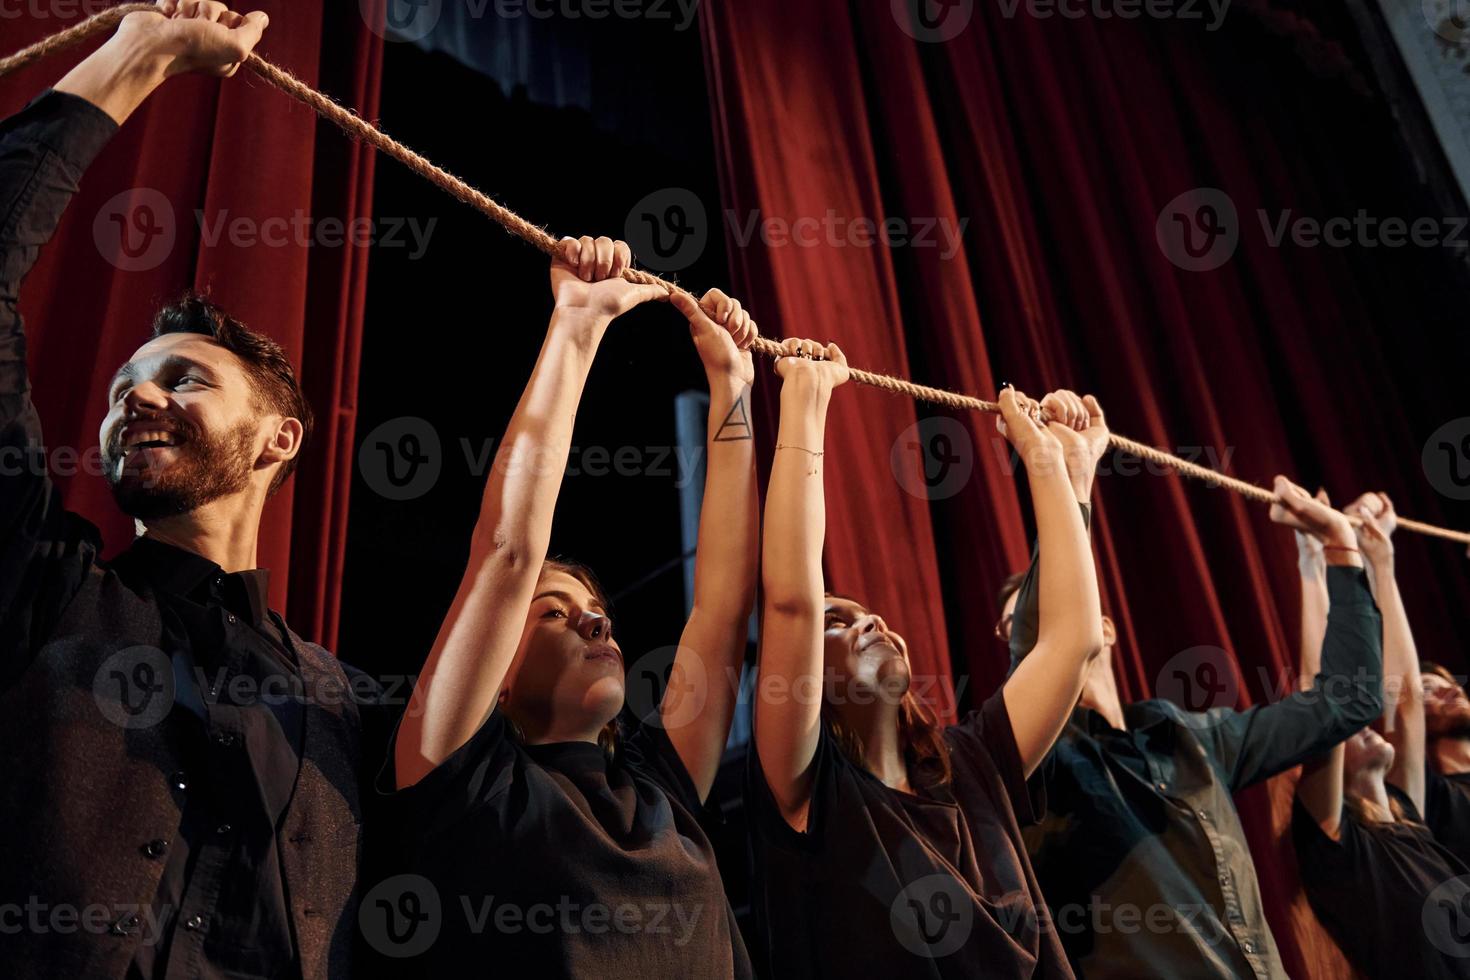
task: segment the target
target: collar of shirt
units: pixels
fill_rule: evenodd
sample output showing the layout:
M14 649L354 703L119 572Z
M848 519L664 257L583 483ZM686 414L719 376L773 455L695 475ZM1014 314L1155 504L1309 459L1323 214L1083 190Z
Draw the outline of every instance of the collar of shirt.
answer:
M139 578L157 590L187 598L204 605L216 602L258 628L264 628L267 622L269 570L255 569L226 574L219 565L193 552L145 537L140 537L112 563L112 568L125 578Z
M1079 704L1074 710L1071 722L1093 739L1139 736L1166 752L1171 750L1174 740L1174 730L1170 719L1166 713L1159 711L1147 700L1123 705L1124 717L1129 729L1125 732L1115 729L1102 714L1093 709Z

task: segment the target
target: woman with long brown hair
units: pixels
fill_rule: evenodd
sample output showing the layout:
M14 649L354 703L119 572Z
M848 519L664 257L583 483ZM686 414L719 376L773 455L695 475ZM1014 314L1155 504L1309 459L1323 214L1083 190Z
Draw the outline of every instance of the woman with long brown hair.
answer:
M1068 977L1072 975L1032 875L1019 828L1033 813L1028 778L1061 730L1079 694L1086 665L1102 645L1100 601L1087 537L1053 426L1081 430L1104 422L1096 401L1057 391L1039 405L1011 389L1001 393L1002 429L1027 467L1042 551L1041 624L1037 647L1003 688L957 725L943 727L917 697L907 643L883 617L856 599L823 589L825 419L832 391L847 380L846 360L838 347L790 340L775 369L783 380L778 441L767 496L763 551L763 618L749 785L759 927L782 977ZM1042 406L1055 421L1041 422Z

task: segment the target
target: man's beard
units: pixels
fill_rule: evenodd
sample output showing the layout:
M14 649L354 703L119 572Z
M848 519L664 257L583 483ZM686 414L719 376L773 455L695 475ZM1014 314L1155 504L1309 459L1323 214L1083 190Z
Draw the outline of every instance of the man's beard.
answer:
M247 420L217 436L193 427L179 431L180 443L174 447L175 459L158 472L151 468L119 470L123 455L115 432L105 451L105 475L116 502L124 513L144 522L187 513L222 497L241 492L247 488L254 463L254 423Z
M1470 708L1457 701L1443 706L1427 706L1425 716L1427 737L1431 740L1441 738L1470 739Z

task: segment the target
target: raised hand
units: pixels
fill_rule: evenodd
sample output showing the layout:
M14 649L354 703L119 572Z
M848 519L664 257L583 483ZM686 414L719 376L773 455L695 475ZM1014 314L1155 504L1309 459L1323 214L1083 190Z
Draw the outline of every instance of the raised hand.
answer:
M712 384L720 377L729 377L744 385L754 384L754 373L751 346L759 335L758 326L737 300L716 289L709 289L697 303L688 293L676 292L671 295L671 303L688 319L695 346Z
M268 15L261 10L243 14L233 11L224 3L213 0L162 0L156 6L163 19L146 12L130 13L119 26L118 38L140 42L168 59L163 67L165 76L194 71L222 77L231 77L258 43L269 23Z
M1360 524L1355 528L1360 550L1376 572L1392 570L1394 557L1394 549L1391 538L1397 526L1397 517L1393 504L1385 493L1365 493L1344 510L1349 515L1359 518Z
M1358 562L1343 558L1344 552L1356 552L1356 536L1346 515L1333 509L1327 504L1309 494L1305 489L1278 475L1275 479L1273 487L1277 500L1270 506L1271 521L1292 527L1316 537L1328 552L1327 558L1330 563L1358 564Z
M660 286L632 283L621 276L631 263L631 250L626 243L605 237L593 238L584 235L581 239L566 238L561 241L561 251L552 259L550 281L557 313L586 317L605 327L612 319L645 302L668 299L668 292Z
M1108 449L1110 433L1102 410L1095 396L1080 397L1070 390L1061 389L1047 394L1041 401L1042 414L1050 420L1048 427L1062 445L1068 476L1079 502L1088 504L1098 462Z
M1325 558L1322 543L1317 537L1300 529L1292 528L1297 548L1299 572L1304 579L1319 579L1325 575ZM1324 488L1319 488L1315 499L1327 506L1331 506L1330 499Z
M849 371L845 355L835 343L824 346L815 341L792 338L782 342L783 354L775 360L774 369L784 382L803 381L814 382L821 390L829 391L847 382L849 378Z
M1044 467L1065 467L1063 446L1055 430L1063 427L1064 423L1059 422L1049 425L1041 421L1041 404L1012 387L1001 390L999 398L1000 413L996 421L997 430L1011 443L1030 472L1037 473Z

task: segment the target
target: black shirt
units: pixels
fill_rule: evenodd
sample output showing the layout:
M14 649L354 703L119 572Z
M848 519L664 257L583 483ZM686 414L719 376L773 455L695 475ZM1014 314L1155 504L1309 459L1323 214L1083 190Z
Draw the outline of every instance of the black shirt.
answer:
M1470 869L1434 839L1408 797L1390 785L1389 790L1408 820L1389 823L1364 822L1345 805L1338 840L1332 840L1298 801L1294 803L1292 829L1305 891L1314 911L1356 968L1372 979L1470 978Z
M818 742L806 831L795 831L782 816L752 749L748 778L758 928L769 943L770 960L781 978L903 977L908 978L1070 977L1072 973L1049 919L1026 853L1020 827L1044 806L1028 786L1001 691L976 712L944 732L954 774L948 789L910 794L894 790L846 756L825 724Z
M105 659L95 677L95 703L114 725L96 729L129 742L127 752L143 764L159 743L184 764L147 777L166 784L177 827L158 827L162 812L139 814L141 796L103 800L120 827L153 821L157 835L129 844L126 854L85 852L75 856L96 878L64 885L105 896L125 913L114 921L107 935L138 938L132 976L269 977L300 975L298 944L281 861L286 844L282 816L299 790L304 727L308 713L297 654L283 622L266 608L266 572L227 573L197 554L141 538L111 564L100 562L101 542L95 527L65 509L47 471L41 423L30 396L25 339L16 304L20 285L70 200L81 174L118 128L107 114L82 98L50 91L0 125L0 461L0 694L36 685L60 700L74 679L47 673L87 657L74 651L97 649ZM78 798L117 772L91 773L96 764L70 743L45 746L45 755L10 759L7 781L18 785L33 777L17 767L35 766L81 778L60 791L72 794L47 835L83 847L109 833L72 813L98 806ZM159 877L151 908L123 905L129 892L115 880L124 870L128 881ZM47 705L34 709L80 742L92 721ZM319 845L354 862L355 840L336 840ZM356 673L344 698L373 692L365 677ZM73 601L84 589L96 605ZM355 784L338 795L356 801ZM356 867L342 869L349 883Z
M161 649L169 652L175 678L173 720L184 733L185 766L170 777L177 783L203 782L214 763L210 741L237 740L245 749L242 765L225 780L213 773L214 793L188 793L178 836L166 844L166 863L154 907L162 937L158 944L141 944L134 969L141 977L246 975L272 977L290 968L296 954L280 860L277 828L291 796L299 766L303 724L298 675L289 635L267 609L268 574L264 569L226 574L218 565L195 554L144 538L137 541L112 564L122 580L144 584L160 599L164 630Z
M647 723L623 739L615 762L597 744L577 742L522 746L498 709L468 742L415 785L394 793L390 803L398 853L392 863L405 883L391 894L367 895L363 929L378 951L401 962L405 975L621 978L748 978L752 969L726 897L712 846L697 818L702 809L696 789L662 728ZM379 785L387 793L393 786L392 753ZM415 929L408 914L422 920Z
M1462 861L1470 865L1470 773L1440 774L1426 764L1425 791L1425 822L1438 841Z
M1279 977L1285 973L1266 917L1252 856L1231 794L1289 768L1338 743L1377 718L1382 706L1381 622L1362 569L1333 566L1326 570L1330 607L1319 675L1312 688L1267 705L1192 712L1161 698L1124 705L1126 731L1115 730L1095 710L1079 707L1039 771L1046 784L1047 810L1026 834L1036 872L1072 963L1086 978L1185 977ZM1011 652L1017 660L1034 646L1039 622L1038 563L1035 558L1019 593L1012 626Z

